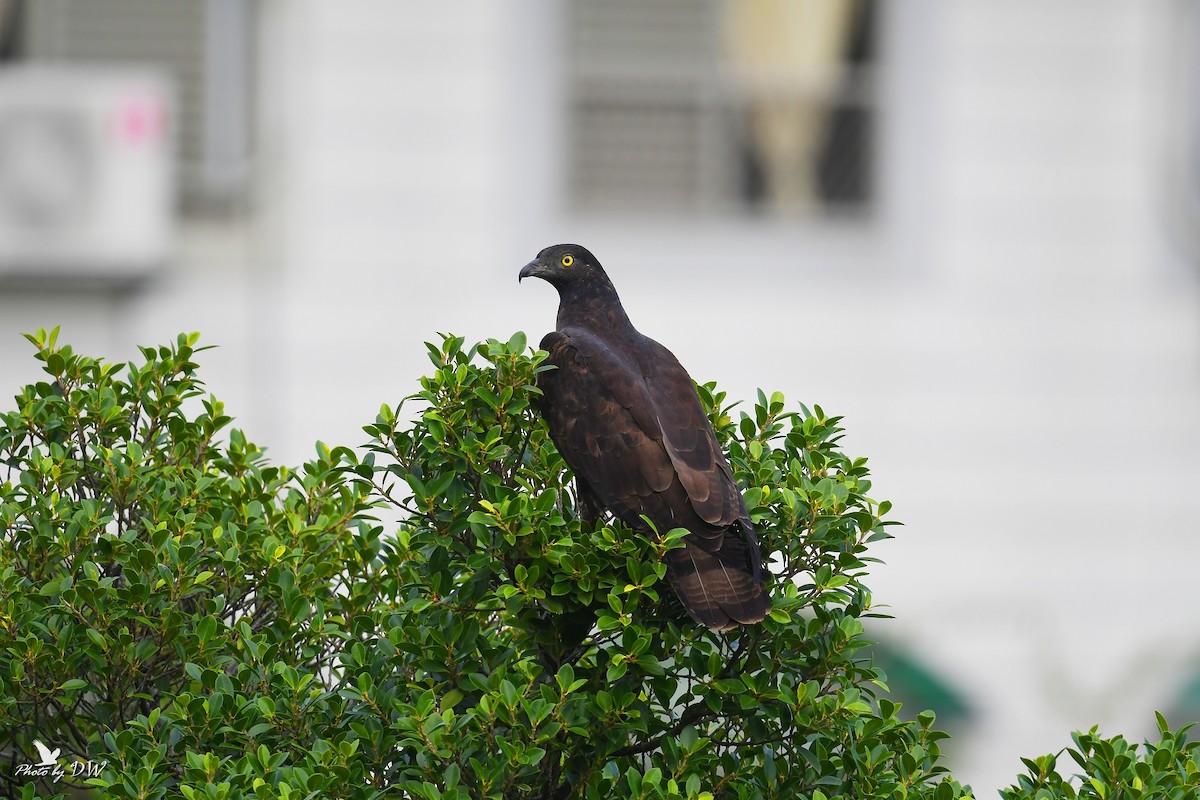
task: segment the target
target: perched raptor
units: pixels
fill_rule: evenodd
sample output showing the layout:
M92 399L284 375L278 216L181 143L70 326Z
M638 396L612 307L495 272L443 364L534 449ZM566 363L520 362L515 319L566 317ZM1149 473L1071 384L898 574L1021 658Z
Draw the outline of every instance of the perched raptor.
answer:
M575 474L581 515L595 522L604 508L635 529L646 530L645 516L661 534L680 527L688 529L684 547L667 552L667 576L686 610L699 624L722 630L762 620L771 607L763 585L763 566L758 542L743 499L688 373L668 349L634 329L611 281L597 259L581 245L563 244L546 248L520 271L520 277L543 278L558 290L560 298L556 330L543 337L540 346L556 369L541 373L538 384L543 394L540 409L557 448Z

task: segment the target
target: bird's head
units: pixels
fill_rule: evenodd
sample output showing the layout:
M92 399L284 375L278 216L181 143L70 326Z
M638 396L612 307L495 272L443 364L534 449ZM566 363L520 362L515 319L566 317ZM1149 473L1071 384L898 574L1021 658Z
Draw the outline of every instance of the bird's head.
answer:
M546 248L539 252L536 258L524 266L519 273L519 280L529 277L541 278L552 284L561 291L565 287L579 282L592 283L599 281L605 284L609 283L607 276L596 258L584 247L574 244L558 244Z

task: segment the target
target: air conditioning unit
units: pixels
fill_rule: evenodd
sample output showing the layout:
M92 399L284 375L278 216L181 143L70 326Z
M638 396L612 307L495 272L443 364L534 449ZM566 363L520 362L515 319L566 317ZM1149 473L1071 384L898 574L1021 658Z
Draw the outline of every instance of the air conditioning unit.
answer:
M175 202L172 154L172 94L169 80L161 72L139 68L47 67L13 67L0 70L0 275L27 278L81 277L119 281L143 276L165 262L170 251Z

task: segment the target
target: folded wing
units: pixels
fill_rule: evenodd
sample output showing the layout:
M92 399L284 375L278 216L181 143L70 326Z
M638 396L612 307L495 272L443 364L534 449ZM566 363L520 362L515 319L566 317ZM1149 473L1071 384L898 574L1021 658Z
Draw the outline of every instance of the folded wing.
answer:
M546 335L541 344L555 369L541 374L539 384L543 392L542 411L555 443L585 490L592 492L606 508L628 525L644 530L643 514L662 533L680 526L690 531L683 548L668 553L668 577L688 612L701 624L720 629L761 620L771 606L762 586L761 555L743 500L688 374L668 350L644 337L631 352L618 352L593 334L581 329L566 328Z

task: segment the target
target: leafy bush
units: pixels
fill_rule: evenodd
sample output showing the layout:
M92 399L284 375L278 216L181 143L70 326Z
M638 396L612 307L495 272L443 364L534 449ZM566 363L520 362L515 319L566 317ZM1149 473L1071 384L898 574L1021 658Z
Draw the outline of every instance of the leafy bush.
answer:
M1162 714L1155 714L1160 740L1155 743L1147 742L1141 747L1129 743L1121 736L1106 738L1099 736L1095 727L1088 732L1071 734L1076 747L1034 759L1021 759L1029 771L1018 778L1018 783L1000 792L1001 800L1074 800L1123 800L1127 798L1194 800L1200 795L1200 742L1188 742L1187 731L1191 725L1172 731ZM1064 751L1081 770L1081 774L1068 778L1057 772L1057 764Z
M262 452L235 429L219 444L217 435L230 421L218 400L204 397L194 371L195 334L180 337L174 347L142 348L144 362L125 368L56 347L56 331L29 336L51 380L26 387L16 398L16 410L0 415L0 524L0 625L6 634L0 654L0 729L8 762L2 780L8 793L38 797L39 784L18 773L19 766L39 763L30 746L34 738L62 751L63 778L42 781L40 790L84 781L91 766L91 782L116 797L213 796L251 789L257 779L304 793L330 791L365 780L354 735L343 726L349 703L338 695L332 669L350 621L377 603L368 583L379 548L379 529L364 518L371 499L364 483L346 480L330 451L298 471L267 466Z
M676 535L644 536L617 523L593 528L576 518L565 468L533 410L537 364L520 333L507 343L493 341L465 350L453 336L429 350L436 372L422 381L420 422L408 428L388 406L367 430L375 438L366 461L377 491L406 515L394 541L384 548L374 636L351 647L343 663L352 701L381 713L363 723L364 751L380 754L376 767L414 796L564 797L571 788L583 797L826 796L956 795L958 786L938 783L938 738L927 716L919 723L903 723L888 700L871 701L883 677L861 658L863 617L871 615L871 597L863 583L868 543L886 536L888 504L871 501L865 460L848 458L838 449L839 421L820 412L787 412L782 396L762 397L751 412L736 419L712 384L699 389L762 533L763 548L779 565L774 610L764 623L726 635L699 628L687 619L664 578L663 554Z
M679 535L645 536L617 523L592 528L576 518L569 476L533 409L541 354L528 352L523 334L466 348L455 336L429 347L434 372L422 380L412 423L400 408L382 407L363 453L318 445L316 458L297 470L274 466L239 432L196 377L194 333L125 367L82 356L43 331L29 337L51 380L26 387L0 421L0 521L0 745L8 763L0 787L25 798L87 784L106 797L403 797L450 798L959 797L967 791L944 775L931 714L903 722L883 695L884 676L863 657L862 619L874 615L865 579L868 543L887 537L886 504L873 501L866 463L840 452L838 421L818 408L789 411L778 393L737 415L712 383L699 388L775 566L773 612L763 624L720 635L689 622L664 579L662 556ZM38 763L33 740L61 750L62 777L17 775L19 767Z

